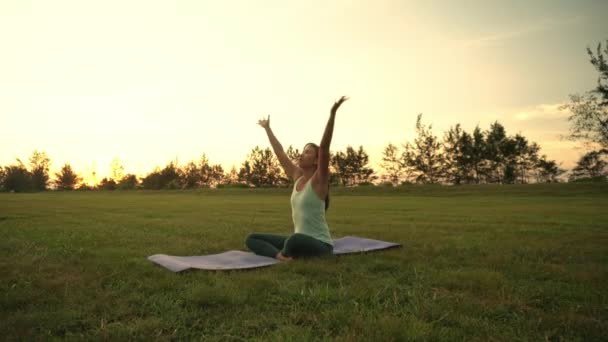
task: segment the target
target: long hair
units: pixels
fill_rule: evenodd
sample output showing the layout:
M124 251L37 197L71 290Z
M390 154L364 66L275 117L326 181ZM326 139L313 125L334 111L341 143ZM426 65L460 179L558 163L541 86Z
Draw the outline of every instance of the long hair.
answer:
M317 144L313 143L308 143L304 146L303 151L305 150L307 146L310 146L314 148L316 152L317 158L318 160L319 151L320 147ZM325 198L325 211L327 211L329 207L330 202L329 193L329 180L328 182L328 189L327 194Z

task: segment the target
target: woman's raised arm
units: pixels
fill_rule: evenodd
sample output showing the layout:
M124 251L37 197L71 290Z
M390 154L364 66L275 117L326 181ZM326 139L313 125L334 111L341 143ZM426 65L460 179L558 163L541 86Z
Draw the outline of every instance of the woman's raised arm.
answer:
M331 109L329 119L326 125L324 133L320 144L317 169L317 173L320 181L324 183L329 181L329 173L330 151L330 146L332 138L335 120L336 113L341 104L350 98L342 96L339 100L335 102Z
M266 132L274 152L278 159L282 167L287 175L294 180L302 174L301 169L291 161L284 151L282 146L272 131L270 127L270 116L266 119L262 119L258 121L258 125L264 128Z

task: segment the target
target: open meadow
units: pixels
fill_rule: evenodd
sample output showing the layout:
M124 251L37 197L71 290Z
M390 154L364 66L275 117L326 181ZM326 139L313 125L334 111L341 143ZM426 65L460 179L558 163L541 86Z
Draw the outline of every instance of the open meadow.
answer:
M288 262L257 270L218 272L201 271L171 272L146 260L151 254L192 255L212 254L234 249L245 250L244 239L251 232L291 233L292 227L288 189L230 189L191 191L54 192L0 195L0 335L5 340L85 339L198 340L366 340L479 340L528 341L551 340L598 341L608 336L608 184L546 184L542 185L414 186L399 188L364 187L353 189L333 189L327 219L334 238L350 235L402 243L404 247L380 252Z

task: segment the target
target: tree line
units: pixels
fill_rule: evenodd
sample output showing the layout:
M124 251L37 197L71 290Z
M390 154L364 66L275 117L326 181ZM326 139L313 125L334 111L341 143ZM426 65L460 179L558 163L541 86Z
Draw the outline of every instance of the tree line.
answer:
M550 160L544 155L539 155L540 146L519 134L512 136L507 135L505 128L498 122L493 123L488 130L482 131L478 125L471 133L464 131L459 124L452 127L440 138L432 134L431 127L422 123L422 115L418 115L416 126L416 137L413 142L408 142L400 147L390 144L384 148L381 166L388 171L385 177L393 184L405 183L442 184L474 184L487 183L508 184L538 182L557 182L559 176L565 172L554 160Z
M380 183L387 185L420 184L469 184L492 183L505 184L539 182L555 182L564 171L556 162L539 154L540 146L519 134L510 137L503 126L496 122L483 132L478 126L470 133L463 130L459 124L446 131L441 140L432 134L431 126L424 125L420 114L416 122L416 139L399 146L389 143L383 150L380 176L370 165L369 156L362 145L357 148L348 145L345 150L331 152L330 163L330 183L334 186L350 186ZM0 190L5 191L43 191L51 188L59 190L89 189L114 190L143 189L189 189L219 187L288 187L293 183L285 174L271 149L256 146L249 153L238 169L234 166L228 171L219 164L212 164L204 153L200 159L180 165L172 161L162 168L157 168L143 177L124 173L124 166L115 160L111 166L111 174L93 186L84 184L81 177L68 162L57 172L51 175L49 171L50 159L45 152L33 151L27 165L18 159L14 164L0 168ZM296 163L301 151L289 145L285 153Z

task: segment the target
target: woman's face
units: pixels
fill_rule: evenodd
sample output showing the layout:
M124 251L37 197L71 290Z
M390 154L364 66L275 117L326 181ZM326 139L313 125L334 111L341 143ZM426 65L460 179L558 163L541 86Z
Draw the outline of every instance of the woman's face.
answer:
M299 162L299 166L302 168L307 168L316 167L317 161L317 151L314 147L310 145L306 145L300 157Z

